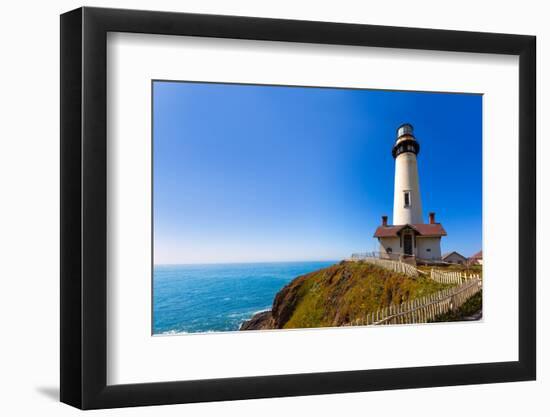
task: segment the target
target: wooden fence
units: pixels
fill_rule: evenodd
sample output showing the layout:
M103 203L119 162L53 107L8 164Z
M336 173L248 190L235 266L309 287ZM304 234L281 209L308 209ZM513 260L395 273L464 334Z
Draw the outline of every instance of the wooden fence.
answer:
M430 271L429 278L437 282L445 284L461 284L468 281L472 279L480 279L480 274L469 274L465 272L455 271L443 271L433 268Z
M399 261L395 260L381 259L377 257L371 256L367 254L352 254L350 260L355 261L363 261L386 269L395 272L402 273L409 276L414 277L418 276L418 270L412 265Z
M352 325L379 325L402 324L425 323L439 315L458 309L467 300L481 290L482 286L482 281L478 278L473 278L455 287L445 289L436 293L420 298L412 300L399 304L394 304L371 313L364 319L355 321Z

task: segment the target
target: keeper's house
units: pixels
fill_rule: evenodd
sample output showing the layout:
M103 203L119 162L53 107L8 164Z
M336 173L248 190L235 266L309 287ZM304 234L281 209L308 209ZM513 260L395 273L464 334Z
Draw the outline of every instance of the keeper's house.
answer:
M447 253L443 254L442 259L443 262L463 265L468 263L468 258L465 257L459 253L455 251L454 251Z

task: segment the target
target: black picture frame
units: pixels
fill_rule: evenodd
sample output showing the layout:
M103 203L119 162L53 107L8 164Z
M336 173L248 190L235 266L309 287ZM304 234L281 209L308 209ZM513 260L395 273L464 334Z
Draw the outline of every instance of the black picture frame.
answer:
M536 118L536 38L532 36L395 27L196 14L93 8L85 7L61 15L61 320L61 401L82 409L89 409L321 394L534 380L536 376ZM362 46L517 55L519 59L519 295L519 361L506 362L264 376L107 386L107 316L106 253L107 241L106 46L107 32L122 32Z

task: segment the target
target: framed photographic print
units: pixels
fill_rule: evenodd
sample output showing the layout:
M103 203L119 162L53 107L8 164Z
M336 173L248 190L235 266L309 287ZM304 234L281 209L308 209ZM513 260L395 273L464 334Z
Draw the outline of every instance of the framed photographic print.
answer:
M535 181L535 37L529 36L146 11L82 8L61 15L61 401L85 409L533 380L536 374L535 259L536 238Z

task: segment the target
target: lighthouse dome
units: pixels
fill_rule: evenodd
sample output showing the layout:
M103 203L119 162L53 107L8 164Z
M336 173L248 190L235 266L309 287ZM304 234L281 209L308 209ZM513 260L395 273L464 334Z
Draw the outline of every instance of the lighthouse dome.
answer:
M410 123L406 123L401 125L397 129L397 138L392 149L392 154L394 158L403 153L409 152L417 155L420 149L420 145L417 141L413 134L413 127Z
M400 125L397 130L397 138L398 140L401 136L408 135L413 136L413 127L411 124L407 123Z

